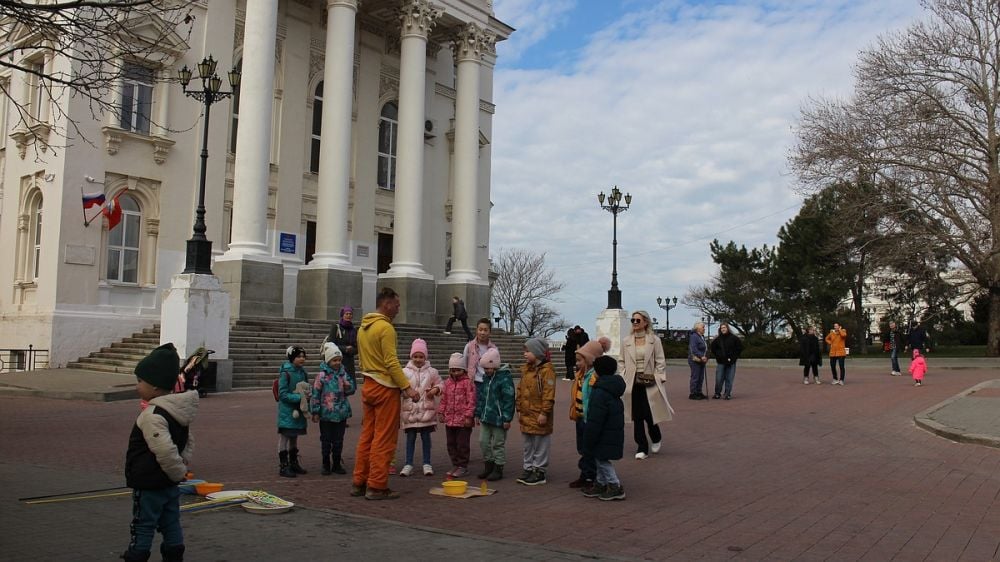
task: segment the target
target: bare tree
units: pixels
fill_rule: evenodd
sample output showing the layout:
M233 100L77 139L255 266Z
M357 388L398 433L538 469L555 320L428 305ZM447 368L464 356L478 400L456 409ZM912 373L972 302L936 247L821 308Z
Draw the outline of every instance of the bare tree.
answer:
M876 178L882 206L880 234L951 256L967 270L969 278L991 296L987 354L1000 356L1000 108L1000 4L995 0L924 0L930 18L898 33L884 35L872 48L861 53L855 72L857 83L853 96L847 100L811 100L804 109L798 128L798 142L789 159L807 191L852 178L860 169Z
M544 305L543 300L550 300L564 288L564 284L556 280L553 272L545 267L545 253L537 253L523 249L505 249L501 248L493 259L493 268L498 273L493 288L493 300L499 308L505 312L512 328L527 330L528 326L542 326L529 320L534 306L537 313L538 305Z
M19 72L24 83L0 81L0 93L15 110L9 126L21 151L27 144L47 150L51 144L50 134L62 138L78 138L91 143L80 126L83 119L92 120L108 112L121 112L122 104L116 101L116 91L138 62L155 70L142 78L150 83L172 80L171 72L163 66L182 54L193 25L192 1L172 0L85 0L19 1L0 0L0 61L0 67ZM72 99L83 99L90 115L69 114L67 102ZM53 114L41 115L39 100L52 101L44 105Z
M570 326L568 322L553 308L541 301L535 301L530 304L526 313L518 320L518 324L521 328L524 334L530 337L536 337L547 338L552 334L558 332L565 332Z

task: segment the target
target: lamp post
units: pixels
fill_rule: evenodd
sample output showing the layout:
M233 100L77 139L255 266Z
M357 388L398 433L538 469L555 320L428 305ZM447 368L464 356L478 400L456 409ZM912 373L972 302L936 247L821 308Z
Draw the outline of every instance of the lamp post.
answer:
M202 90L188 90L193 73L186 65L177 72L177 77L182 86L184 94L204 103L204 117L199 190L192 237L187 242L185 268L182 273L211 274L211 242L205 235L206 230L204 201L205 195L208 152L207 147L211 104L230 97L239 89L240 73L235 67L228 74L231 91L226 92L221 90L222 80L216 73L217 61L210 55L197 64L198 76L202 85Z
M669 332L670 327L669 324L669 314L670 310L676 307L678 300L676 296L675 297L663 299L657 296L656 300L658 307L664 310L665 314L665 318L664 329Z
M632 198L631 194L624 194L625 205L621 205L623 194L615 185L607 197L603 191L598 194L598 198L601 208L611 213L614 217L613 224L613 266L611 287L608 292L608 309L621 309L621 292L618 287L617 278L617 215L629 209ZM606 198L608 204L605 205Z
M713 321L712 315L701 316L701 321L706 324L706 334L711 340L711 328Z

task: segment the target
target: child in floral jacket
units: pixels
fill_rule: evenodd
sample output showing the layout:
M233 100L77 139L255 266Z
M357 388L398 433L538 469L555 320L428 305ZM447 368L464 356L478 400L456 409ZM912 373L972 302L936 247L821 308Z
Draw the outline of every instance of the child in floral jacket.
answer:
M466 362L462 353L453 353L449 360L449 378L445 383L444 395L440 407L440 413L446 427L447 447L454 468L446 474L450 479L467 475L470 455L470 445L476 402L476 389L466 370Z
M345 370L343 363L343 353L333 342L326 342L322 349L324 361L320 366L320 372L315 379L310 400L310 410L313 422L319 422L320 433L323 475L338 474L346 474L346 469L342 466L341 457L347 419L353 415L348 399L356 390L356 379Z

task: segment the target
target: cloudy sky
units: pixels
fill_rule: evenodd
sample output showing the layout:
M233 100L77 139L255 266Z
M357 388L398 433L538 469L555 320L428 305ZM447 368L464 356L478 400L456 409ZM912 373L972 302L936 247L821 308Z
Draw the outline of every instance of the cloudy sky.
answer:
M902 28L923 15L918 0L494 0L496 17L518 29L509 41L499 43L494 98L492 251L506 247L523 247L546 253L547 262L566 287L555 306L571 324L579 323L592 332L596 315L605 307L611 272L612 215L599 207L596 195L616 185L633 196L632 208L619 216L618 277L625 309L647 309L663 323L663 311L656 307L656 296L683 298L690 288L708 283L716 270L707 246L713 238L754 246L775 243L777 229L796 214L800 205L786 161L799 109L809 96L836 96L850 93L855 56L883 33ZM671 327L690 326L701 312L680 305L669 314Z

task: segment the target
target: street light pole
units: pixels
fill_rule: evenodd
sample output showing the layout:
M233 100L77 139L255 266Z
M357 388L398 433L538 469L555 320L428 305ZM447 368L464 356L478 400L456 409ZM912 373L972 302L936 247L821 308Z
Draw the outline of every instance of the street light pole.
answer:
M706 343L711 340L711 335L712 315L706 315L701 317L701 321L706 325ZM709 393L709 382L708 377L706 371L705 382L705 395L707 396ZM707 372L707 366L706 369Z
M222 80L216 73L217 62L210 55L197 65L198 73L202 83L202 90L189 90L188 85L192 78L193 73L186 65L176 73L184 94L204 103L204 115L199 190L192 237L187 241L185 267L182 273L211 274L211 252L212 242L204 235L207 229L205 221L205 194L207 175L208 141L210 110L213 103L233 96L239 88L240 72L235 68L228 73L231 91L221 91Z
M632 198L631 194L624 194L625 205L621 205L623 194L615 185L607 197L602 190L598 195L600 207L609 212L613 215L613 266L611 287L608 292L608 309L621 309L621 292L618 287L617 278L617 215L629 209ZM607 198L608 204L604 204Z
M665 318L664 329L669 332L670 328L669 321L669 314L670 310L676 307L678 300L676 296L671 299L670 297L663 299L657 296L656 300L658 307L664 310L665 314Z

